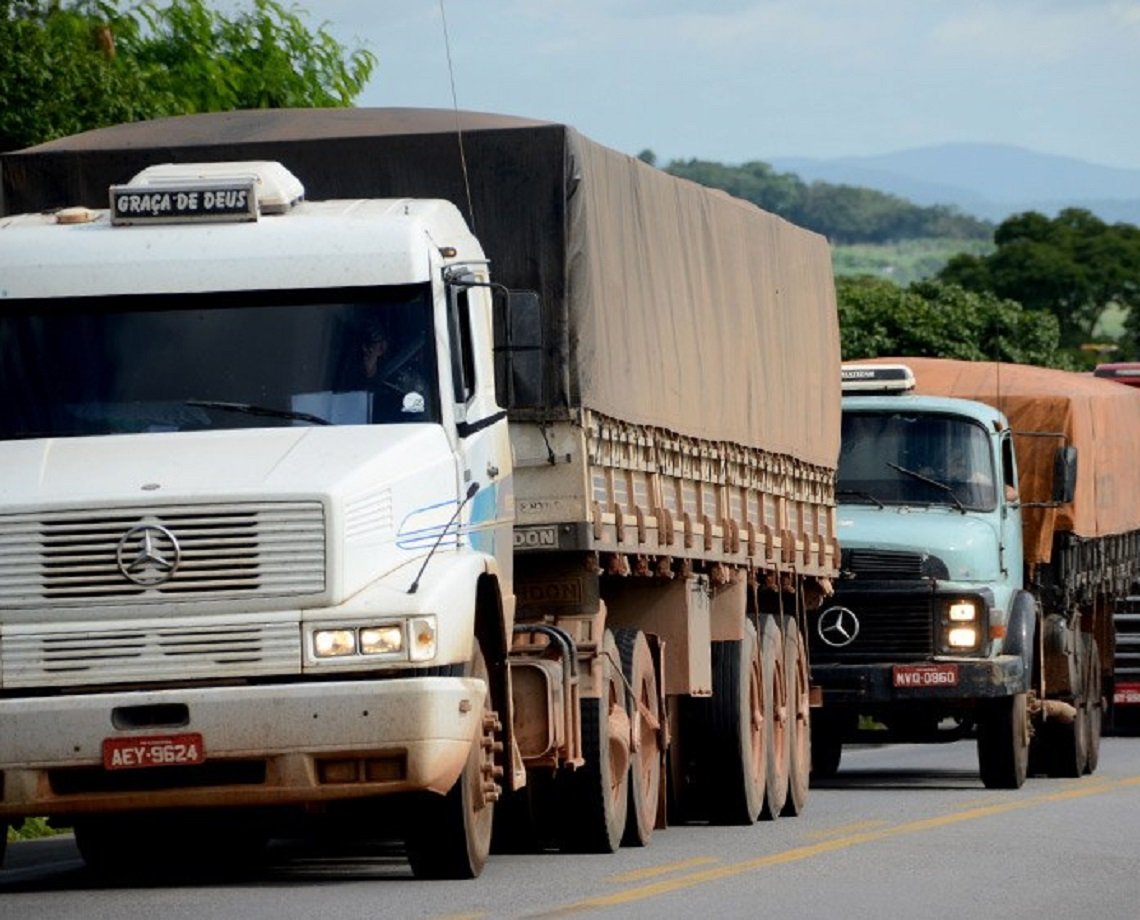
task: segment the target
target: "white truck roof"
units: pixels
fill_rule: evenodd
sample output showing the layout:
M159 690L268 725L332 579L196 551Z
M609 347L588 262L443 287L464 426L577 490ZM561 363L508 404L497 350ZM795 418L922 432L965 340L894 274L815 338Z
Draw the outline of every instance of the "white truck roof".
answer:
M431 270L430 249L450 247L459 260L484 261L484 254L453 203L436 199L367 199L305 202L300 184L283 169L270 190L274 200L267 208L259 188L262 211L232 222L173 219L162 223L112 225L109 210L67 209L57 212L0 218L0 299L112 295L135 293L196 293L226 290L307 288L416 283L427 281ZM205 182L229 178L219 164L187 164L176 170L165 167L140 173L129 187L148 193L179 187L205 171Z

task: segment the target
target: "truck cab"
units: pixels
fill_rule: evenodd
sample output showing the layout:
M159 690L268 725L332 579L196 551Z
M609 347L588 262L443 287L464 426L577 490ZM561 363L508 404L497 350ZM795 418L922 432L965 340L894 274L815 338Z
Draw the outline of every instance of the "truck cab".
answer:
M982 403L953 398L913 395L914 374L904 365L844 366L841 449L837 477L838 535L843 554L834 596L813 619L810 634L813 679L823 687L824 706L815 719L813 770L824 776L837 770L842 744L866 736L880 740L935 741L1001 723L996 742L979 748L983 777L997 785L1019 785L1024 776L1024 750L1011 733L1024 730L1026 693L1031 689L1031 651L1023 643L1035 617L1033 601L1024 591L1020 503L1011 429L1002 413Z
M110 190L110 209L76 208L0 219L0 624L1 822L42 814L74 825L88 861L137 858L141 840L177 837L169 822L182 808L312 808L379 795L432 791L419 820L437 827L432 840L409 839L414 865L427 874L477 875L489 843L497 709L507 706L505 664L513 613L511 538L514 500L506 418L496 399L488 261L453 204L438 200L305 201L302 183L276 162L240 162L157 166ZM145 789L145 808L128 834L120 817L138 809Z

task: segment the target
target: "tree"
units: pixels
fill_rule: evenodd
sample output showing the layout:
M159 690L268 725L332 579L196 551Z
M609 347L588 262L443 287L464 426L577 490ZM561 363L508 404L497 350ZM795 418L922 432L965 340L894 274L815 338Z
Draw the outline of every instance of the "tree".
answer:
M768 163L753 161L737 166L691 159L686 161L672 160L665 169L670 173L726 192L827 236L832 243L882 243L910 239L937 237L990 240L993 230L992 224L961 214L947 206L921 207L900 197L869 189L821 182L805 183L794 173L778 173Z
M298 13L273 0L253 0L252 8L229 17L211 9L205 0L144 0L125 6L121 0L0 0L0 95L6 102L0 114L0 150L24 146L83 130L127 121L171 115L244 108L350 106L372 74L377 59L366 49L346 50L322 27L311 33Z
M902 289L891 282L865 276L836 279L842 352L844 360L893 355L926 356L978 360L990 360L1058 367L1072 367L1067 355L1059 349L1059 323L1050 313L1027 310L1017 303L986 292L977 293L940 281L923 281Z
M953 258L938 275L941 279L976 292L990 292L998 297L1014 299L1030 310L1050 312L1060 323L1061 346L1073 350L1092 340L1094 330L1111 304L1129 309L1127 324L1132 340L1123 344L1133 352L1140 332L1140 246L1140 228L1127 224L1108 225L1084 209L1063 209L1053 220L1034 211L1010 217L995 230L995 252L985 256L964 255Z

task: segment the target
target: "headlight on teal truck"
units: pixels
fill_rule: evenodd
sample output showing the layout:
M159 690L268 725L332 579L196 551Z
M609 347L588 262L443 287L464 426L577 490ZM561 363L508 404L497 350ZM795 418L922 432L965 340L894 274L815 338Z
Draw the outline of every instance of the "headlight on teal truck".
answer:
M986 620L985 606L978 599L955 599L948 604L941 619L939 643L941 652L948 653L977 652L981 650L986 634L985 624Z

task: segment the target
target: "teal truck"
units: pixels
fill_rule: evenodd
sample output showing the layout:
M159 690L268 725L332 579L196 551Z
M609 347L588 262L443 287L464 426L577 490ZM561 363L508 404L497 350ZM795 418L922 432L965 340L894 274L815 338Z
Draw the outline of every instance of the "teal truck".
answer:
M844 744L861 738L921 743L976 736L981 779L988 788L1020 788L1029 772L1074 777L1096 769L1103 711L1114 686L1114 608L1140 571L1140 472L1135 465L1140 393L1077 373L1004 364L909 358L844 366L841 451L837 474L838 532L842 553L835 593L810 619L812 680L822 688L824 705L813 721L813 771L817 778L836 773Z

